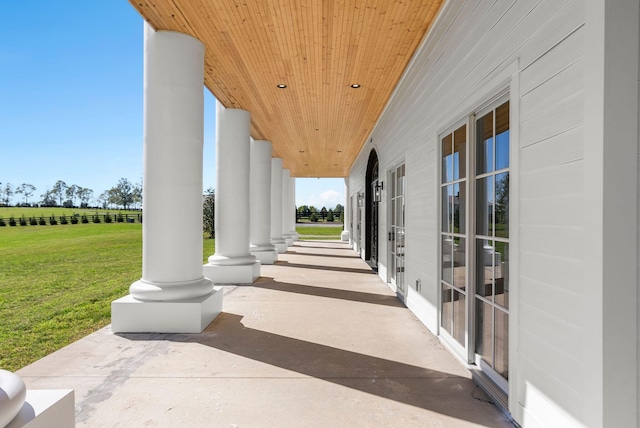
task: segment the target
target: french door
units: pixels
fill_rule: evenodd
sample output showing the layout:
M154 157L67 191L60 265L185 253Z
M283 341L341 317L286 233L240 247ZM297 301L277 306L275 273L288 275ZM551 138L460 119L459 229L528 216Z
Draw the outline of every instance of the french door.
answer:
M404 301L406 294L406 286L404 273L405 261L405 195L406 183L405 166L404 164L391 171L390 176L390 224L388 240L389 242L390 266L390 281L395 287L400 298Z
M509 101L502 100L477 113L441 137L442 168L441 183L441 289L441 326L445 338L463 355L480 369L507 395L508 390L509 368L509 179L510 166Z

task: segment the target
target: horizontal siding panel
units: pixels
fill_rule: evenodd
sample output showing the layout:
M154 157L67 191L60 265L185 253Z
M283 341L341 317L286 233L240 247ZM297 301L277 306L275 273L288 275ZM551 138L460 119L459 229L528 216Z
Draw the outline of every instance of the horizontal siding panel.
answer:
M521 97L520 112L521 121L526 121L557 104L581 92L584 86L584 64L581 58L560 72L536 87L526 94Z
M581 348L584 339L579 325L569 323L562 317L554 316L529 304L524 304L520 306L519 321L524 330L533 331L540 329L546 331L546 337L549 342L556 345L561 353L570 355L574 354L575 350Z
M583 191L583 161L576 161L568 163L545 168L538 169L530 172L520 174L519 195L520 200L533 199L542 199L550 197L566 195L574 195ZM552 156L551 152L548 156Z
M520 384L518 388L522 395L518 395L518 400L521 405L526 405L527 411L531 415L527 419L527 425L536 426L531 417L535 417L540 427L575 427L581 425L576 423L579 418L574 417L581 414L584 400L583 395L585 391L580 386L584 383L582 378L578 379L578 383L571 386L564 382L562 377L548 370L544 359L539 359L532 355L521 354L521 362L520 367L522 379L528 379L527 383ZM578 360L577 365L583 373L587 370Z
M529 251L520 251L520 264L519 269L521 277L526 277L541 283L545 283L549 287L563 289L571 293L580 294L582 290L583 263L580 259L554 256L546 253L536 253Z
M584 56L584 27L580 27L577 31L573 32L560 43L557 44L544 55L531 64L522 68L520 76L520 89L522 94L526 94L530 91Z
M554 287L525 277L521 277L519 292L522 300L528 305L536 308L540 311L554 317L563 319L570 324L581 326L583 322L582 298L579 293L574 293L558 287ZM526 336L534 337L539 336L546 337L546 331L541 329L536 329ZM543 330L545 334L539 334Z
M521 121L520 134L520 143L521 147L525 147L574 128L583 124L584 118L584 108L583 91L571 96L567 98L525 121Z
M521 149L519 166L522 174L529 173L542 169L578 161L584 159L584 149L583 145L584 137L584 130L583 126L579 126L563 133L544 140Z
M583 195L581 193L570 195L561 195L553 197L534 199L520 199L520 224L527 225L535 224L539 225L560 226L570 226L578 224L583 224Z
M570 1L565 3L559 11L542 25L539 28L528 41L520 56L521 66L524 70L537 60L544 56L552 49L558 45L584 25L585 20L584 11L584 1ZM551 4L560 3L555 0L546 0L542 6L546 10ZM582 47L578 50L582 53Z
M585 243L584 231L582 227L559 227L532 225L520 225L520 246L532 252L573 259L582 259ZM573 279L575 282L578 278Z

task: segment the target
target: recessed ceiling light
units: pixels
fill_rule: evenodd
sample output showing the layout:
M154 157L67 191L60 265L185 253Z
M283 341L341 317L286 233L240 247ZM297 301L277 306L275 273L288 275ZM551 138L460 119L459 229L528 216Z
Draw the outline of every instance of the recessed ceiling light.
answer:
M353 84L349 86L351 86L351 88L359 88L362 86L359 84Z
M282 89L287 88L287 85L285 84L278 84L277 87L278 88Z

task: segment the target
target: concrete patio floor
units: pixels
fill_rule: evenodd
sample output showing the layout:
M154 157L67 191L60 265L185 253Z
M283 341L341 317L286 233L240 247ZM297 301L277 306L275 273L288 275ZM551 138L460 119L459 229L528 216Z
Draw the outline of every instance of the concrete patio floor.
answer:
M75 389L77 426L104 427L512 427L511 423L471 380L468 372L396 298L393 293L346 244L338 241L299 241L273 266L262 266L261 278L251 286L226 287L222 313L202 334L112 334L108 326L18 371L29 389Z

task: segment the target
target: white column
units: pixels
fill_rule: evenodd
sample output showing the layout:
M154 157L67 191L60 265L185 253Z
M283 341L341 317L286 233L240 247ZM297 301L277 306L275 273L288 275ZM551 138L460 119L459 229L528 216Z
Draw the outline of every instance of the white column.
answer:
M282 164L282 159L278 158L272 158L271 185L271 241L279 253L285 253L287 250L287 245L282 232L283 201L282 182L283 173Z
M344 190L345 200L343 204L343 230L341 234L341 241L350 241L350 234L348 226L349 224L350 209L348 201L349 189L347 178L344 178Z
M263 140L251 141L250 156L251 161L250 166L251 173L250 190L251 199L250 222L250 252L263 264L274 264L278 257L278 253L275 247L271 242L271 168L272 146L271 142Z
M294 239L289 230L289 216L291 211L290 194L290 170L285 168L282 172L282 227L283 237L288 247L293 245Z
M205 275L217 284L251 284L258 278L260 273L260 264L250 252L250 114L246 110L226 108L217 101L216 108L216 179L217 183L215 211L215 254L209 257L209 263L203 267Z
M203 86L204 46L199 40L187 35L169 31L156 32L145 23L144 102L143 242L142 278L131 285L129 295L112 303L112 331L117 332L201 332L221 311L222 293L214 290L212 282L202 275L202 176L203 142ZM168 215L180 206L180 222Z
M574 376L580 383L583 414L577 415L588 427L636 427L638 423L638 304L638 183L638 36L638 1L594 0L585 3L584 106L584 180L581 188L584 194L582 239L574 245L581 246L579 254L584 257L578 298L583 312L581 362L582 370Z
M298 240L299 236L296 229L296 213L295 209L297 208L296 203L296 181L295 177L291 177L290 184L290 197L292 208L290 211L290 233L294 240Z

